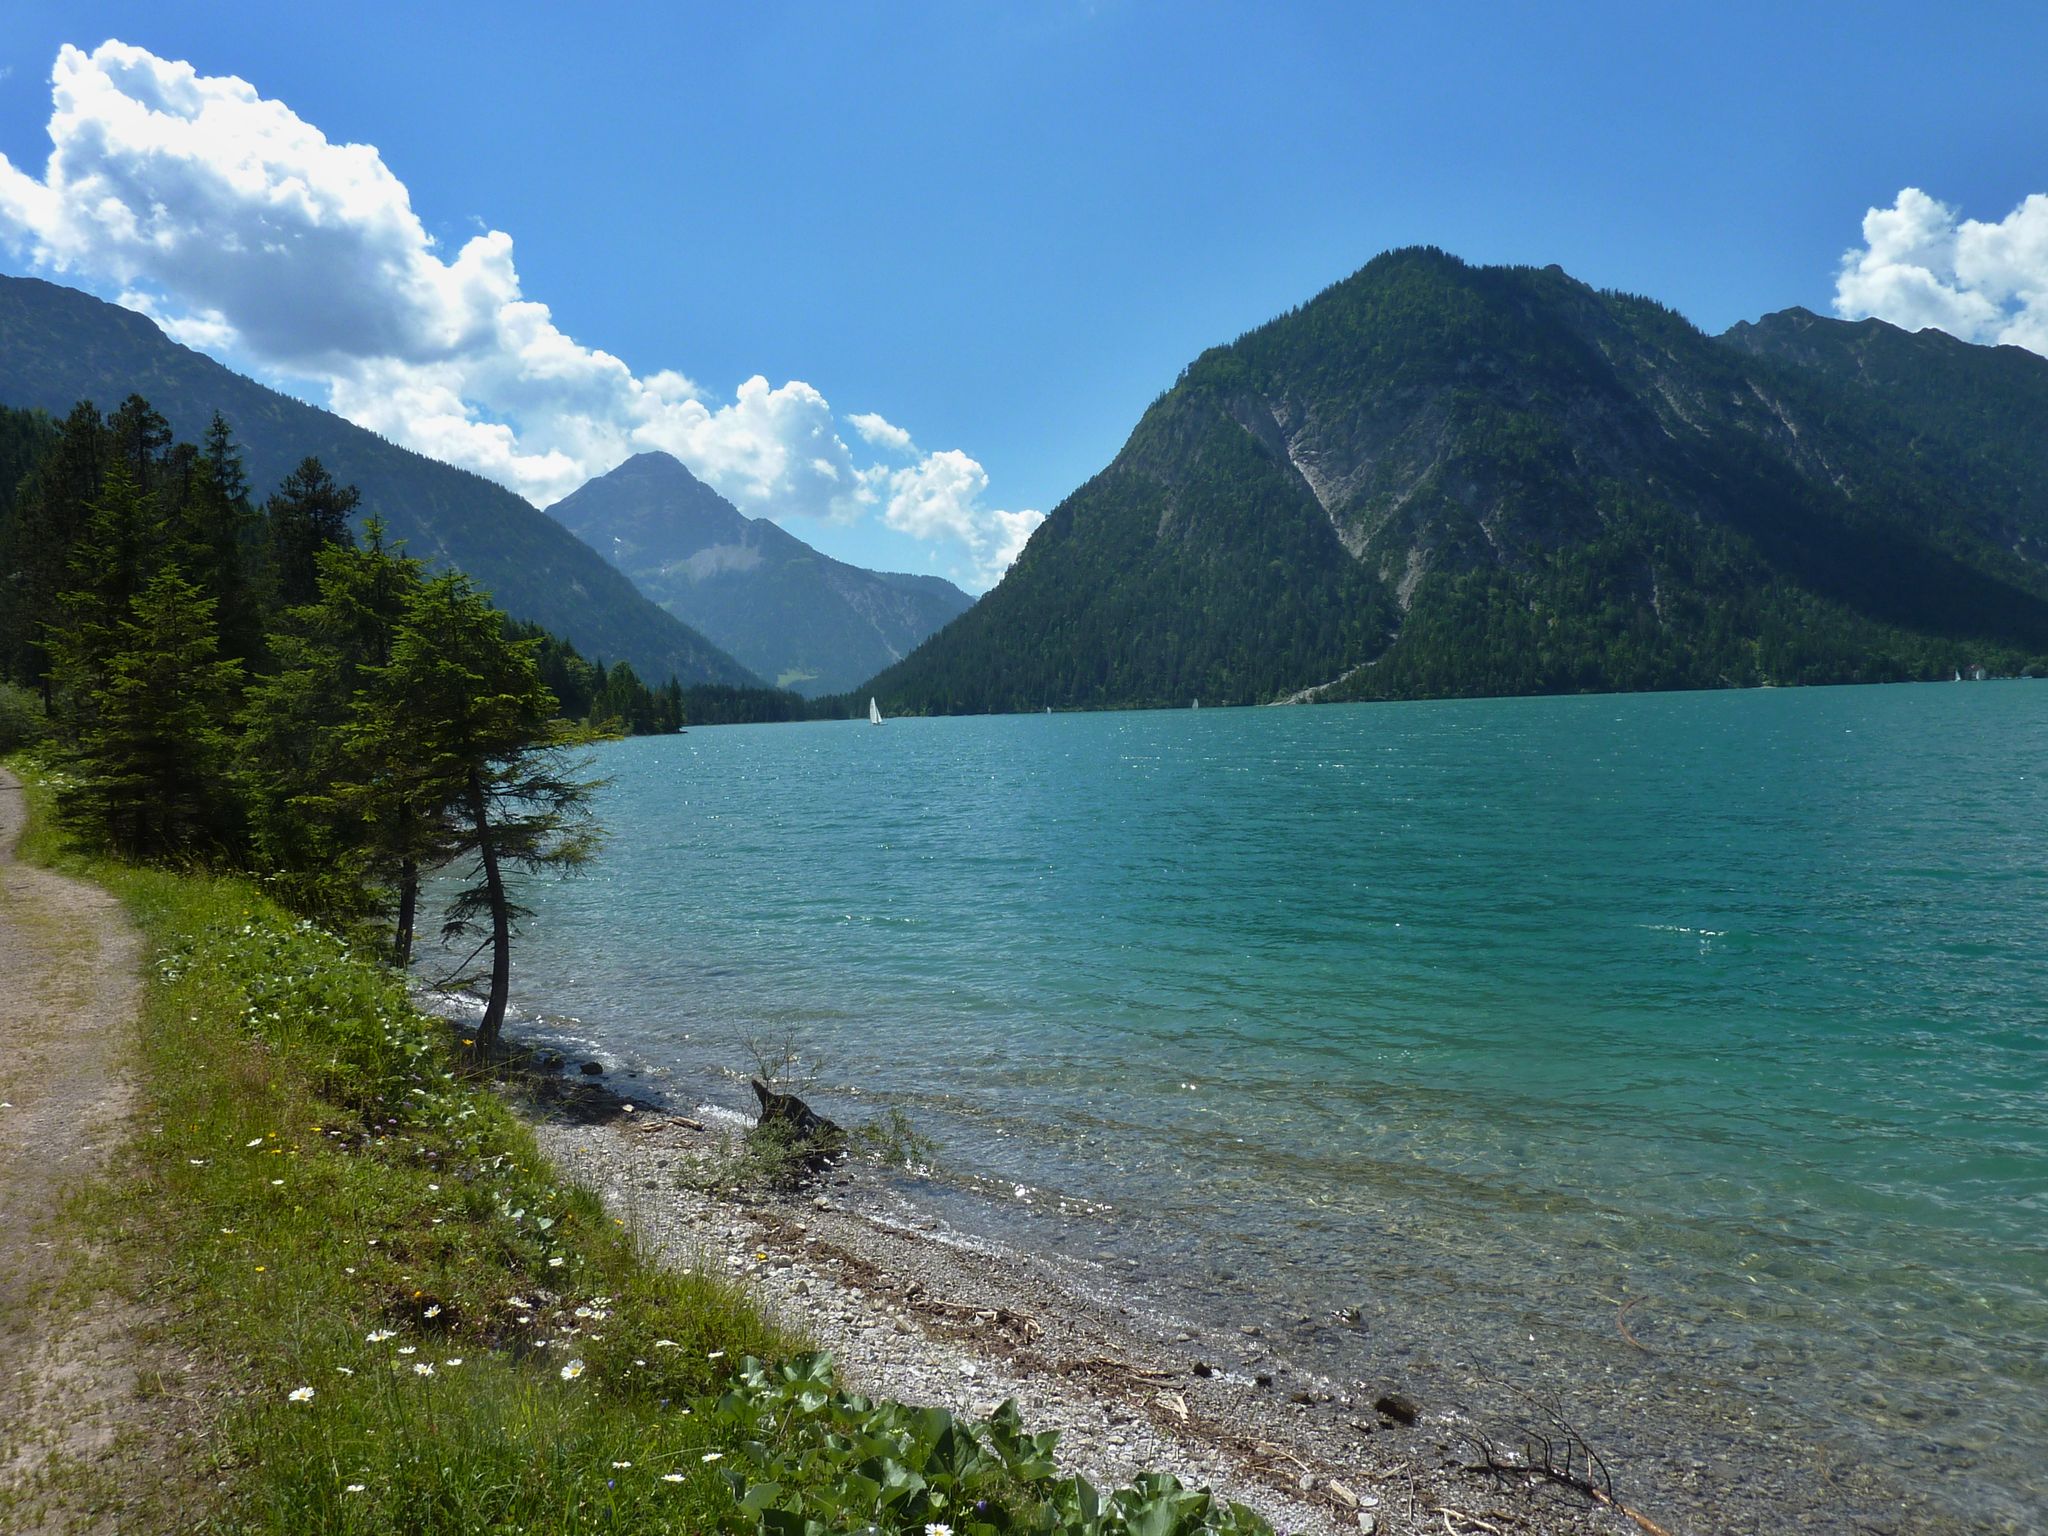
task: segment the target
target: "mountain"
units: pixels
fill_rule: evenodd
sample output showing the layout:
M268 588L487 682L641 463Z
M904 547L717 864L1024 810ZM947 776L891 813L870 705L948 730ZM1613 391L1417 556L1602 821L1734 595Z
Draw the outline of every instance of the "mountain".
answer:
M1389 252L1305 305L1197 359L1147 411L1114 461L1056 508L1000 584L959 620L868 685L887 710L954 711L1610 690L1947 676L1972 661L2007 671L2048 659L2048 514L2037 469L2048 360L1939 343L1902 350L1879 336L1857 382L1829 321L1772 319L1724 342L1649 299L1591 289L1556 268L1478 268L1430 248ZM1968 384L1926 373L1920 350ZM1775 338L1799 331L1811 356Z
M733 658L649 600L607 562L517 495L481 477L414 453L331 414L270 390L173 341L146 317L67 288L34 279L0 276L0 403L60 415L86 398L109 412L131 393L141 394L166 417L179 438L198 441L216 410L228 419L245 454L251 484L263 495L308 456L317 457L340 480L363 494L357 519L378 516L410 552L434 564L464 569L505 610L563 636L586 655L629 661L645 680L746 685L759 681Z
M766 518L749 518L665 452L641 453L547 509L550 515L607 558L668 611L700 630L766 679L811 697L847 690L903 656L971 606L972 598L940 577L875 573L824 556Z
M1796 307L1731 327L1720 339L1745 353L1785 363L1836 386L1933 473L1997 515L1997 538L2013 545L2029 544L2030 559L2048 558L2038 541L2048 522L2048 358L2020 347L1971 345L1935 328L1912 333L1875 318L1848 323Z

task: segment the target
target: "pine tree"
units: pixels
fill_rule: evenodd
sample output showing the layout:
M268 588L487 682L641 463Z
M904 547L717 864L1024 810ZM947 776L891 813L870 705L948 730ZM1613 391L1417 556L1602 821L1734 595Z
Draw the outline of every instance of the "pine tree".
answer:
M168 421L139 394L131 394L106 422L114 457L124 465L139 491L146 496L156 491L166 477L170 452L174 439Z
M361 499L355 487L339 485L317 458L308 457L286 478L265 505L274 602L285 609L313 602L317 597L317 555L322 547L350 543L349 518Z

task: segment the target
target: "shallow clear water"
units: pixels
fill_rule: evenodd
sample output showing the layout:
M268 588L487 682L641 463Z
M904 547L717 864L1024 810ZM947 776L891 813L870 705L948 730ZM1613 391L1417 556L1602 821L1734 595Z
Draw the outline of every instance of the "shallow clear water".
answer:
M2048 683L2016 683L699 729L603 750L610 846L592 875L533 889L515 1001L732 1102L740 1038L794 1034L827 1062L826 1107L859 1119L861 1101L900 1104L941 1139L949 1169L998 1181L1013 1209L984 1218L1122 1273L1187 1318L1306 1317L1291 1347L1339 1376L1454 1383L1476 1371L1561 1389L1600 1430L1712 1510L1828 1480L1861 1512L1891 1496L1844 1473L1886 1465L1934 1515L1997 1530L2048 1526ZM1353 1305L1364 1326L1325 1325Z

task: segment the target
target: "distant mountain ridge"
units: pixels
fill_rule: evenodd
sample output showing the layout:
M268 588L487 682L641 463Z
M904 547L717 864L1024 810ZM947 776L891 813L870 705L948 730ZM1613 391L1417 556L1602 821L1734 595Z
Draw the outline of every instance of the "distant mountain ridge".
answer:
M934 576L875 573L825 556L766 518L749 518L666 452L639 454L550 507L548 513L602 555L670 612L702 632L769 681L812 697L846 691L897 660L971 606L973 600L952 584Z
M747 668L639 592L615 568L518 495L481 477L400 447L335 415L264 387L173 341L146 317L72 289L35 279L0 275L0 403L62 415L83 398L110 412L131 392L145 396L183 439L198 441L216 409L231 423L259 498L308 455L318 457L338 480L356 485L363 495L357 519L378 516L414 556L463 569L505 610L565 637L585 655L630 663L646 681L751 685L759 681Z
M2030 423L2035 446L2048 436L2048 359L1865 328L1779 316L1716 340L1653 300L1594 290L1556 268L1474 268L1438 250L1391 251L1294 311L1198 358L1147 411L1114 461L1056 508L1000 584L960 620L869 685L889 710L955 711L1605 690L1937 676L1973 660L2008 670L2048 657L2048 523L2038 449L2002 439Z

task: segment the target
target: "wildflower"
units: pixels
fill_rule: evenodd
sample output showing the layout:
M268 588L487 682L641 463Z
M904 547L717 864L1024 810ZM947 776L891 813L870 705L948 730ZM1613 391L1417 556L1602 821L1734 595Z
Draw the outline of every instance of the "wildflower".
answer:
M463 1357L451 1357L443 1362L444 1366L448 1368L458 1367L463 1364Z
M436 1303L426 1308L424 1312L424 1317L430 1319L437 1317L442 1312L442 1308L440 1304Z
M416 1353L416 1346L406 1345L408 1346L400 1346L397 1351L398 1354L408 1356Z
M520 1297L514 1296L507 1298L506 1304L514 1309L529 1310L532 1304Z
M199 1167L207 1166L209 1159L192 1158L187 1160L192 1166Z
M361 1493L366 1491L365 1485L358 1483L353 1483L346 1486L344 1491L351 1494Z
M924 1536L952 1536L951 1526L942 1522L928 1522L924 1528Z
M714 1451L704 1454L701 1459L703 1463L708 1463L718 1460L723 1459L723 1453Z
M288 1400L294 1402L303 1402L312 1400L315 1394L314 1389L310 1386L301 1386L291 1391L288 1395Z
M413 1365L414 1374L421 1376L433 1376L435 1367L429 1362L418 1362Z
M259 1137L245 1143L245 1148L251 1149L262 1146L263 1138Z
M273 1186L282 1186L285 1181L281 1179L274 1179L270 1181Z
M663 1338L656 1340L654 1346L657 1349L670 1349L680 1347L675 1341Z
M724 1349L708 1352L707 1359L712 1360L716 1360L724 1357L726 1353Z
M366 1337L366 1342L373 1344L384 1342L396 1336L394 1330L386 1329L377 1329L369 1333Z
M590 1318L592 1315L592 1309L587 1306L579 1306L574 1311L574 1315L579 1318Z
M355 1373L352 1367L338 1366L336 1369L338 1373L347 1376L351 1376Z
M560 1256L551 1256L548 1261L549 1267L554 1268L563 1266L565 1262L564 1258Z
M630 1469L633 1465L631 1461L625 1460L614 1460L611 1464L614 1469Z
M579 1358L573 1358L560 1369L561 1380L575 1380L583 1374L585 1369L584 1362Z
M680 1483L686 1480L684 1474L671 1472L673 1473L662 1474L660 1480L671 1483Z

